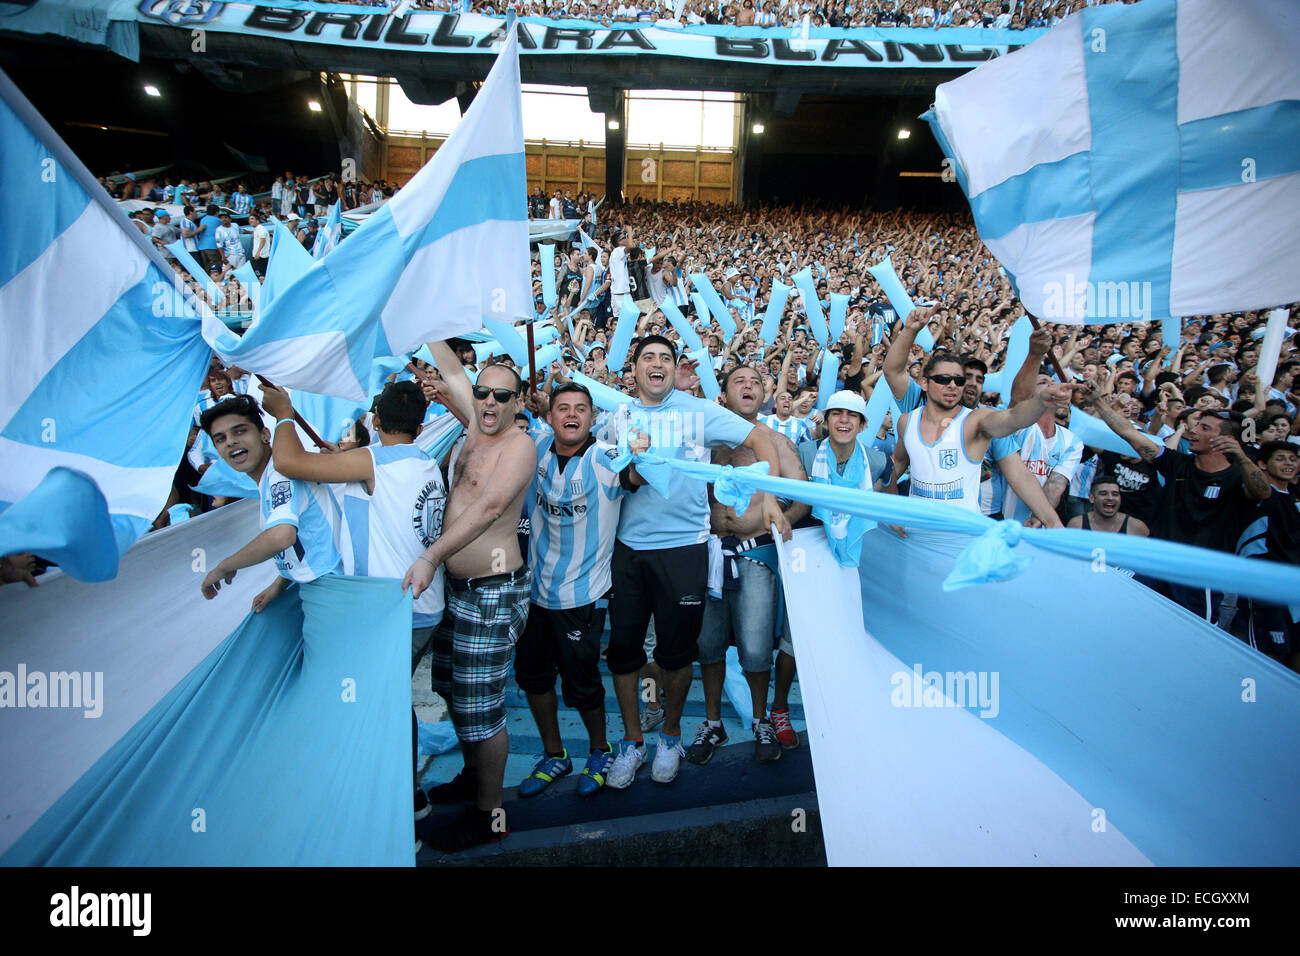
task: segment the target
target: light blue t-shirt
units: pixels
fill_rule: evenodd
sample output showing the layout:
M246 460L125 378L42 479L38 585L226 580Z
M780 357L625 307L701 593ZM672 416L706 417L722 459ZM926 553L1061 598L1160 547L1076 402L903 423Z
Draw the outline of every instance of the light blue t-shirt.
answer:
M199 222L200 227L207 226L196 237L198 250L217 250L216 232L222 225L219 217L211 215L204 215Z
M337 534L341 518L338 506L326 485L287 478L268 463L258 485L260 504L260 525L263 530L283 524L292 524L298 531L293 545L273 557L279 574L292 581L309 582L325 575L342 572L342 557L337 545Z
M754 426L739 416L715 403L674 389L660 405L647 407L637 400L629 404L625 426L648 433L651 438L650 453L666 458L709 463L712 445L725 444L734 448L744 442ZM616 540L635 550L650 550L680 547L707 542L710 531L710 517L706 482L673 470L669 479L669 494L667 499L649 486L642 486L623 500Z

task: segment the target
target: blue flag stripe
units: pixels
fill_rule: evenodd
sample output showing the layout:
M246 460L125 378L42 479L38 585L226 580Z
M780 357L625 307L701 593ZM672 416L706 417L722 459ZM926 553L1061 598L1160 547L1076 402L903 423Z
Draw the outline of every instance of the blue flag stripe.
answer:
M1056 162L1037 165L986 190L971 199L970 203L982 237L992 239L1003 237L1024 223L1071 217L1092 212L1091 156L1088 151L1081 151Z
M1081 12L1085 70L1092 135L1092 195L1097 211L1092 244L1091 282L1151 282L1149 306L1152 315L1168 314L1179 169L1177 7L1173 2L1149 3L1089 8ZM1094 52L1088 39L1099 28L1107 39L1104 52Z
M1181 126L1182 157L1180 190L1185 192L1239 185L1245 182L1243 160L1249 158L1254 162L1253 175L1257 182L1300 172L1300 100L1286 100L1187 123Z
M0 231L0 286L5 285L34 261L84 212L90 200L71 175L10 110L0 110L0 165L11 178L5 201L5 215L12 228Z

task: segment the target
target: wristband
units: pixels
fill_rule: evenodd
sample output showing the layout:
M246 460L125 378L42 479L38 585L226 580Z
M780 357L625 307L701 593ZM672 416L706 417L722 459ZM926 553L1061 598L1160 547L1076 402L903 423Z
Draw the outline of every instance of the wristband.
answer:
M281 424L287 424L296 425L295 419L281 419L277 420L274 427L278 429Z
M423 560L436 570L438 566L424 555L422 554L417 556L417 560Z

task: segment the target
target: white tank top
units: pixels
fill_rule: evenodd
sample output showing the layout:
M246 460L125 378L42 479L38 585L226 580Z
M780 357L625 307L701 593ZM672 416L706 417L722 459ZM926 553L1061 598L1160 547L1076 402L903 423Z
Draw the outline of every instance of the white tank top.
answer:
M909 458L910 486L908 496L942 501L979 512L981 463L967 457L964 441L964 425L970 409L961 408L933 446L922 439L920 429L923 407L911 411L903 437L904 446Z
M361 576L403 578L412 563L441 533L447 494L438 463L415 444L375 445L366 448L372 456L375 477L373 494L367 495L363 482L345 484L342 495L343 513L349 541L344 550L344 573ZM440 619L444 606L444 568L440 565L429 588L413 603L413 627L431 626Z

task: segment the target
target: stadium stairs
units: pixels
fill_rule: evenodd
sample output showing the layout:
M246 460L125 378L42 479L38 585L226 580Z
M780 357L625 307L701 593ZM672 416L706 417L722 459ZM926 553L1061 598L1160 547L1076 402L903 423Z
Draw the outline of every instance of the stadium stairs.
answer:
M529 772L543 748L526 700L511 676L507 691L507 726L510 742L504 805L510 833L504 841L455 854L443 854L424 847L417 856L417 866L732 865L826 865L798 682L790 694L791 718L802 742L769 765L756 762L749 718L737 714L724 692L722 712L729 740L704 767L682 761L678 778L666 786L651 780L651 763L659 731L646 734L649 756L631 787L621 792L605 788L587 799L576 795L576 785L587 755L587 736L578 713L560 703L559 718L562 736L574 762L574 771L533 798L519 799L516 786ZM453 778L463 765L459 750L425 759L421 783L426 789ZM704 717L703 691L697 665L682 721L683 745L688 747ZM616 744L623 728L610 676L605 675L605 706L611 741ZM434 813L454 820L461 808L435 807Z

